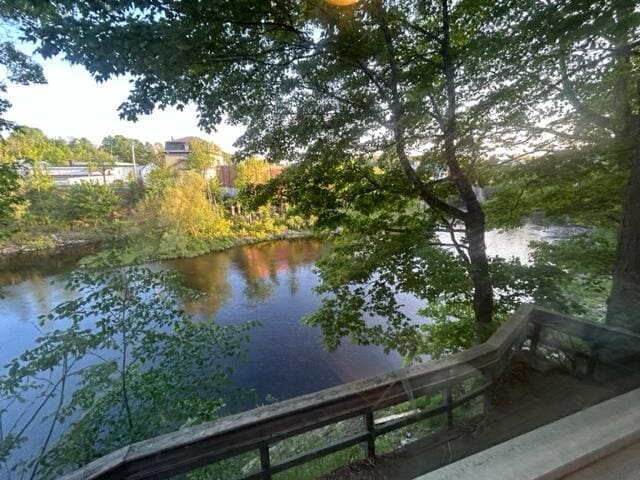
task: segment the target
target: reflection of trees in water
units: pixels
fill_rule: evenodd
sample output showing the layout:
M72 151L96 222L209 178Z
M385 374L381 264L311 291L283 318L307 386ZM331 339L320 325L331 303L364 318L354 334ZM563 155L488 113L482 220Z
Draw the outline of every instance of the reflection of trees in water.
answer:
M168 267L182 275L187 286L208 295L185 306L188 313L200 317L210 318L215 316L223 304L230 300L233 290L229 280L229 269L232 264L246 282L242 292L249 300L261 302L265 301L273 295L278 284L278 273L287 272L288 289L292 296L298 292L298 267L314 263L324 251L326 244L317 240L302 239L300 240L286 240L246 246L199 257L167 262ZM76 263L78 257L62 256L52 258L38 257L38 267L32 267L27 260L25 266L0 270L0 285L16 285L4 289L6 300L11 302L11 309L15 316L25 321L34 321L38 314L48 311L52 308L55 294L61 291L59 286L50 287L51 276ZM71 291L65 290L62 299L71 300L75 294Z
M0 270L0 285L6 286L9 285L14 285L26 281L40 279L43 277L39 271L35 270L27 269L29 270Z
M297 293L298 289L298 283L297 268L293 267L289 267L289 291L292 296L293 296Z
M259 278L247 282L243 290L243 294L248 300L259 302L263 302L269 299L274 293L277 282L269 281L266 279Z
M45 254L21 255L5 260L0 261L0 290L10 306L11 316L23 322L34 322L41 313L49 311L58 300L71 300L76 294L70 290L63 291L61 299L54 296L61 290L58 286L52 287L51 283L52 277L75 266L83 254L81 248L79 253L46 256ZM65 283L61 279L59 283Z
M243 295L251 301L264 302L270 298L279 284L278 273L287 272L289 292L293 295L298 291L298 266L314 263L324 250L324 244L316 240L284 240L240 247L199 257L168 262L169 267L183 276L186 286L204 293L204 297L185 306L189 314L210 318L214 316L231 297L233 288L229 280L229 270L232 264L244 281Z
M189 314L212 318L226 301L230 299L232 291L228 276L231 259L229 252L225 251L210 255L177 261L168 263L171 268L182 276L187 287L205 293L204 297L185 305L185 309Z
M51 278L47 278L39 275L31 275L29 280L21 279L18 285L7 287L2 287L2 293L4 297L0 297L4 303L9 312L11 317L21 322L35 322L42 313L50 310L57 301L70 300L74 298L75 294L72 290L60 290L59 286L52 286ZM44 326L48 326L48 322L44 322ZM61 284L65 282L60 280Z
M232 259L234 265L242 275L245 282L244 294L251 300L260 301L265 301L273 294L278 283L278 272L288 272L289 278L289 290L292 295L296 294L298 286L297 273L298 266L314 263L324 250L324 244L316 240L284 240L263 244L247 246L233 250Z
M231 363L244 355L251 323L221 326L213 322L194 322L179 306L191 290L182 289L170 271L155 272L143 267L112 268L106 264L104 269L93 271L78 270L72 273L68 286L74 288L74 300L57 304L47 317L59 327L40 336L30 349L10 361L7 369L0 377L0 412L7 412L9 417L0 415L0 477L4 478L15 472L15 478L35 478L52 479L128 444L163 433L217 418L229 405L225 398L243 398L231 382ZM32 441L33 448L21 449L26 441ZM216 478L228 478L228 473L218 474Z
M73 268L77 263L89 250L80 248L79 251L72 254L59 254L55 255L35 254L31 255L23 254L7 260L0 260L0 286L16 285L23 282L45 278Z

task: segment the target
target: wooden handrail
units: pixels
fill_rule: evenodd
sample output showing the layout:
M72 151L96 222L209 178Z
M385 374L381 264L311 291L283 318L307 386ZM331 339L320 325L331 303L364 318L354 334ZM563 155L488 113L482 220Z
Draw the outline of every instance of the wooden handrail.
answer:
M634 341L636 346L640 349L640 335L625 329L591 321L579 319L544 308L536 306L533 314L530 320L532 324L551 329L588 342L599 342L605 344L615 345L621 339Z
M246 478L270 478L271 474L306 462L318 457L358 443L364 443L370 455L375 455L375 437L390 430L446 411L452 416L454 405L450 398L443 406L398 422L395 426L376 429L373 420L373 412L420 396L449 390L467 379L482 374L486 379L484 385L465 397L465 402L479 395L486 394L508 365L514 352L522 345L530 324L563 332L580 338L593 339L596 332L605 332L598 335L630 335L628 332L594 323L582 321L531 305L522 305L485 343L443 359L415 365L370 378L334 387L183 429L127 446L97 460L68 475L67 480L167 478L247 451L261 451L261 471ZM357 416L364 416L368 432L341 441L333 445L274 466L269 464L269 446L280 440Z

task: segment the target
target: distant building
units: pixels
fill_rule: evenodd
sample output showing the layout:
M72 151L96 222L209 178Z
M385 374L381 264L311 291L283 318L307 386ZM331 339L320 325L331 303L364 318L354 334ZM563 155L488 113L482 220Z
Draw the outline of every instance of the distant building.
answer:
M216 170L216 174L225 195L234 196L237 194L237 189L235 184L236 178L236 165L219 165ZM276 177L282 173L286 167L279 165L269 165L269 178L272 178Z
M174 139L165 142L165 155L164 166L178 170L188 170L189 146L190 141L195 139L202 140L198 137L190 136ZM213 167L205 172L205 177L210 178L217 177L225 195L234 196L238 193L235 185L236 177L236 166L226 164L222 155L216 155L214 158ZM270 178L280 175L286 167L281 165L269 165Z
M219 165L216 170L216 174L222 188L226 190L235 189L235 185L236 173L234 165Z
M200 137L188 136L183 138L173 139L165 142L165 157L164 161L166 167L182 170L187 170L188 168L189 142L194 139L198 139ZM214 159L214 165L217 166L224 165L224 160L222 155L216 155ZM209 175L207 176L215 176L215 170Z
M73 163L72 166L54 166L43 162L39 165L47 174L51 176L55 185L66 186L82 183L100 183L111 184L116 181L129 181L135 178L145 178L149 170L146 165L135 165L135 171L133 163L116 162L106 168L104 172L94 169L90 169L86 163L81 162Z

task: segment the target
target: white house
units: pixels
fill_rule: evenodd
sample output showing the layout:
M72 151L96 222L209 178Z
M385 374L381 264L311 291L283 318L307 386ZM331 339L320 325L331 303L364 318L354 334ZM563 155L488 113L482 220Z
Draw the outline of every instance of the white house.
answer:
M66 186L86 182L111 184L116 181L130 181L135 178L144 179L151 170L148 165L135 165L135 171L132 163L117 162L107 167L104 172L92 169L85 163L75 163L71 166L54 166L44 162L40 165L52 178L55 185Z

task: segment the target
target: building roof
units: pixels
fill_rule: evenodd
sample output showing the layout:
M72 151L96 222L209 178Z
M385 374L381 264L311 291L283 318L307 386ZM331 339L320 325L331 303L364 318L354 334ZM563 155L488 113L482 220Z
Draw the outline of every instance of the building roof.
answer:
M176 139L167 140L167 142L188 142L195 139L196 140L198 140L207 141L197 136L184 136L186 137L174 138Z

